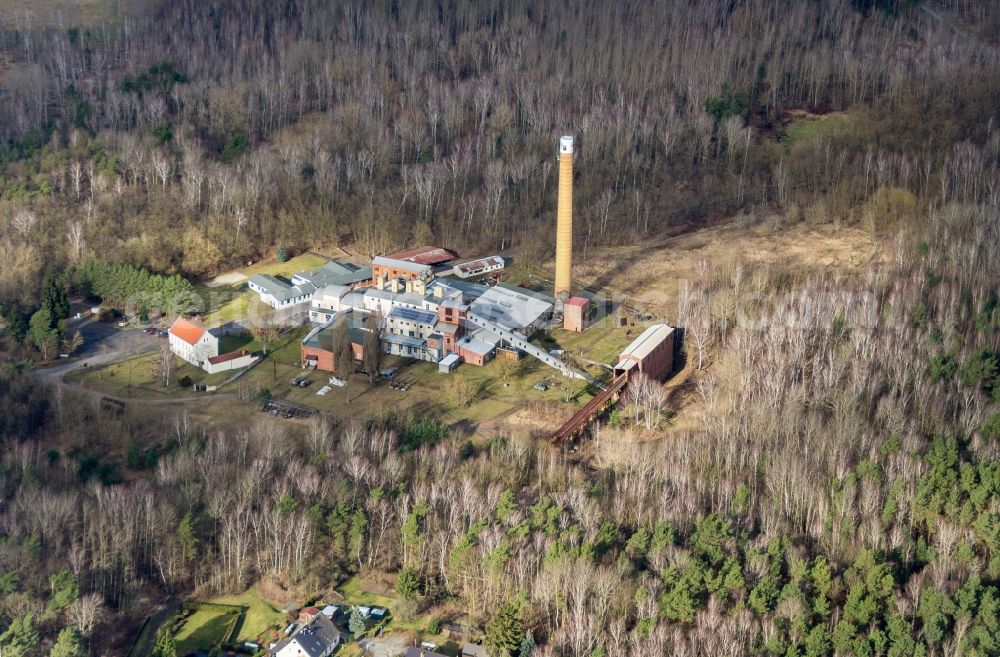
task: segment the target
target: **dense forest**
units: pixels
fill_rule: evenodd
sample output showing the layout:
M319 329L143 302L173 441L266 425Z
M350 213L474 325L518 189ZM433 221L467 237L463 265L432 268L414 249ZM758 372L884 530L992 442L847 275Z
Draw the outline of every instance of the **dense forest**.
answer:
M125 655L150 598L233 592L263 580L312 594L360 572L402 583L412 610L458 599L487 635L496 656L521 654L523 632L530 629L536 655L619 657L627 654L920 657L1000 655L1000 6L990 2L719 0L607 2L368 2L124 2L113 19L77 25L66 15L39 22L30 9L11 11L0 27L0 300L4 313L0 375L0 640L4 656ZM711 362L696 384L701 423L650 441L640 404L626 404L577 451L564 451L511 432L471 437L428 420L375 411L370 422L315 420L303 426L247 411L245 425L210 430L171 406L154 415L104 406L91 395L42 385L31 372L69 280L114 297L123 278L187 292L191 279L270 253L279 242L297 250L344 244L368 254L427 240L471 251L511 249L542 262L552 256L556 137L576 135L578 246L631 244L731 216L778 213L788 221L863 226L886 255L855 272L804 273L742 263L705 263L668 320L686 331L688 357ZM37 328L26 323L39 309L50 314ZM751 322L738 301L756 299Z
M555 144L558 134L576 134L578 238L582 246L640 240L671 227L767 202L800 207L834 219L852 220L855 206L880 188L902 185L924 199L976 201L995 193L995 161L977 147L989 141L1000 100L997 42L1000 14L992 2L938 3L936 10L911 2L630 2L288 2L192 2L122 3L118 20L74 26L68 13L41 25L29 9L12 13L0 32L4 63L0 116L5 266L0 291L10 296L29 290L42 276L39 253L67 264L94 254L167 273L203 274L269 252L279 241L299 249L344 241L370 254L406 243L440 240L458 248L503 249L514 246L545 258L554 208ZM841 129L793 143L784 137L791 111L846 112Z

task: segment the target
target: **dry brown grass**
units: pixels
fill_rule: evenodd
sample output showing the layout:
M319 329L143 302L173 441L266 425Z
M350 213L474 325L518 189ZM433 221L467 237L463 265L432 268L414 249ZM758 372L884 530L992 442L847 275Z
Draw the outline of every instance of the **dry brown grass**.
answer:
M862 266L882 257L881 250L865 231L853 227L817 226L799 222L788 226L784 218L776 216L752 225L736 221L673 238L631 246L592 250L585 261L577 262L574 274L580 285L599 290L626 302L640 304L669 321L675 317L678 285L680 280L696 280L700 263L706 262L711 275L739 263L749 271L779 272L783 275L799 275L818 270L859 271Z

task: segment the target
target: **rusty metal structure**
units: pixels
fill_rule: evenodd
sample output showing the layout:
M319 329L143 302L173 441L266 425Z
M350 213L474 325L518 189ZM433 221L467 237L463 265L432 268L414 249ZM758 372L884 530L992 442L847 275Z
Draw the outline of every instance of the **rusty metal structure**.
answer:
M604 389L600 391L592 398L558 429L551 435L550 439L553 444L558 445L577 437L598 418L618 401L628 382L628 373L615 374L610 384Z
M574 149L572 136L562 136L559 141L559 164L556 242L556 259L554 292L557 308L570 296L572 289L573 212L573 157Z

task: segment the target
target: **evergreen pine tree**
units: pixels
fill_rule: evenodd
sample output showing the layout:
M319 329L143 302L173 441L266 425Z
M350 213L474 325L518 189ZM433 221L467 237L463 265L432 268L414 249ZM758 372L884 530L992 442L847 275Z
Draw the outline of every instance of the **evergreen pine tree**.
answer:
M59 634L57 639L50 653L50 657L84 657L85 653L80 634L75 628L64 628Z
M152 653L153 657L177 657L177 643L169 625L164 625L157 630L154 648Z
M515 599L501 606L497 613L487 625L485 643L491 654L495 657L516 657L521 646L524 631L520 605Z
M352 610L352 612L348 624L348 628L351 633L355 635L358 635L362 633L366 630L366 625L364 619L356 608Z
M283 244L279 244L277 251L277 260L283 263L288 261L289 257L286 248Z
M31 654L37 648L40 638L33 615L30 613L14 619L4 633L0 635L0 643L4 657L24 657Z
M529 630L525 632L524 637L521 642L518 652L518 657L531 657L535 646L535 642L532 633L529 628Z
M70 305L66 289L65 282L61 276L51 270L46 275L43 281L41 293L41 307L49 312L53 328L59 320L68 317Z

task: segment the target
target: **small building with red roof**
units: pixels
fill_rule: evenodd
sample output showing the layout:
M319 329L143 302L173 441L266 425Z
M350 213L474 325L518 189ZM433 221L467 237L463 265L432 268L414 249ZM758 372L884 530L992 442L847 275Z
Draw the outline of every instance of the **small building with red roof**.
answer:
M564 329L569 331L578 332L582 332L586 327L589 316L589 309L590 303L587 298L579 296L573 296L566 301L564 305Z
M218 356L219 352L219 340L207 329L193 322L182 317L178 317L168 331L169 346L174 354L195 366L204 369L211 358Z

